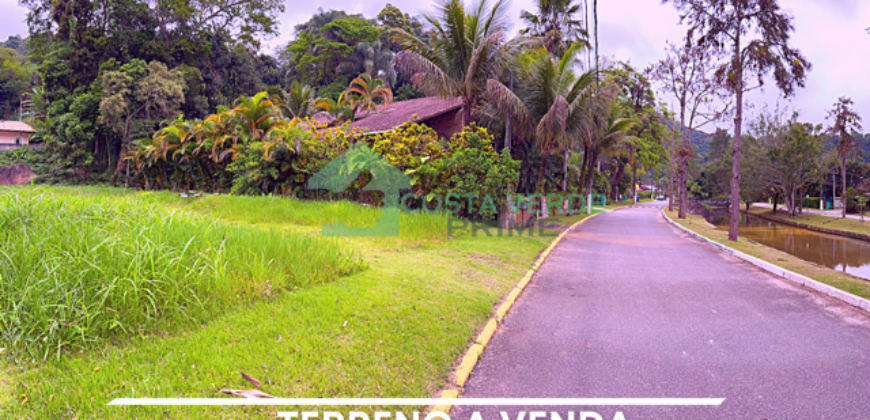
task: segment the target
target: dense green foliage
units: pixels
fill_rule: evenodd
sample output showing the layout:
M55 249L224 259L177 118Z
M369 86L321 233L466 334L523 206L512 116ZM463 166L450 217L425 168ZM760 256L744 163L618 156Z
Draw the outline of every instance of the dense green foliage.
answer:
M35 67L15 48L20 46L24 43L20 41L13 42L11 38L7 43L11 45L7 48L0 44L0 120L7 119L13 114L18 114L22 94L26 91L33 81L35 73Z
M126 0L119 2L46 1L32 0L23 2L30 10L28 17L30 33L27 43L30 59L38 64L44 113L40 118L39 138L55 155L54 162L72 178L98 180L113 172L129 138L150 136L163 119L173 119L180 113L193 117L203 117L216 106L229 104L239 96L263 90L272 72L265 71L270 63L256 53L260 37L277 33L277 16L283 9L283 2L276 0L248 0L228 3L209 0L175 3ZM171 98L163 98L167 73L161 69L169 69L173 83ZM157 92L148 88L163 85Z

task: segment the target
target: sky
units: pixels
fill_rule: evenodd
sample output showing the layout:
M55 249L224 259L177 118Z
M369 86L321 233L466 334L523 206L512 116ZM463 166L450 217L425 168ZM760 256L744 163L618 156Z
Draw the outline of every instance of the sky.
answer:
M784 100L770 79L763 91L753 91L746 100L751 104L750 117L765 104L796 110L801 113L801 120L828 125L825 116L839 96L849 96L855 101L857 110L864 120L864 132L870 132L870 35L865 30L870 24L870 0L780 0L781 7L793 16L796 29L792 36L791 45L801 50L813 65L804 88L798 90L792 98ZM678 44L683 40L687 26L679 24L679 16L671 4L662 5L659 0L600 0L599 5L599 44L602 55L631 62L638 69L646 68L649 64L662 59L667 40ZM368 18L373 18L388 2L413 15L432 10L432 4L427 0L291 0L286 3L286 11L280 16L282 34L265 42L271 52L291 39L294 26L309 19L319 8L342 10L351 13L361 13ZM13 34L27 35L27 29L25 21L26 9L18 5L17 0L0 0L0 41ZM534 0L513 0L510 6L514 32L521 26L519 16L521 10L534 10ZM673 102L665 95L659 95L660 101ZM720 123L724 127L730 127L730 123Z

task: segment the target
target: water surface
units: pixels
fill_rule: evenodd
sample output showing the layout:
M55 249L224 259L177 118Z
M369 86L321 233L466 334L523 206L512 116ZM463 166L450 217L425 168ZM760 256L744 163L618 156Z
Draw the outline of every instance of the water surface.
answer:
M870 242L833 235L826 234L776 223L742 214L739 226L739 235L743 237L790 254L807 261L870 280ZM729 215L725 213L714 212L708 220L720 230L729 230Z

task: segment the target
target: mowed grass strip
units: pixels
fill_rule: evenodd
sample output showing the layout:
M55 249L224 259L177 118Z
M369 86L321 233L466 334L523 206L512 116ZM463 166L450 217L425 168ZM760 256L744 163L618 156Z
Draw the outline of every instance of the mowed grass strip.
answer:
M681 225L701 235L732 248L795 272L863 298L870 299L870 282L815 264L806 261L794 256L770 247L757 243L750 242L740 236L737 242L728 241L728 232L720 230L708 222L701 216L688 214L686 219L678 219L677 211L667 212L670 218Z
M198 325L168 334L145 334L72 357L40 363L8 361L2 394L8 396L8 402L0 406L0 417L63 418L274 418L277 407L130 407L106 406L112 399L123 397L202 397L235 398L219 393L220 388L246 389L253 387L240 376L240 370L262 381L262 391L282 397L429 397L442 389L455 362L491 316L496 303L513 286L555 234L541 237L536 227L532 235L501 237L468 232L445 241L446 231L433 232L423 241L409 241L405 235L420 235L429 229L406 227L404 218L400 238L338 238L341 249L363 257L366 269L330 282L292 290L288 293L262 297ZM232 217L244 229L275 229L312 236L318 234L319 227L274 220L264 224L262 214L253 208L248 215L239 213ZM230 206L196 210L230 219L233 197L223 197ZM441 223L443 216L418 214L424 223ZM88 188L82 191L65 191L65 195L93 196ZM275 199L274 206L293 205L292 200ZM560 217L560 222L573 222L585 216ZM346 203L360 212L370 211L365 207Z
M361 268L361 261L331 241L274 230L247 229L218 222L206 217L158 207L135 197L57 196L46 189L0 189L0 339L12 354L23 352L40 359L97 344L109 337L147 333L176 324L196 323L258 294L271 293L331 281Z

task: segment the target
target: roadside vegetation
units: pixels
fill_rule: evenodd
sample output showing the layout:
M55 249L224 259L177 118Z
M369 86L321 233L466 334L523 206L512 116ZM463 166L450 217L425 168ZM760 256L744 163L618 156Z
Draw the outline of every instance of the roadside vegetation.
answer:
M166 414L188 418L211 418L217 415L244 418L269 413L256 408L225 409L106 406L117 397L230 397L219 393L220 388L250 389L240 370L262 381L262 391L281 397L344 397L349 395L413 397L430 396L443 386L457 356L492 313L494 304L510 289L554 236L536 236L490 237L467 230L450 239L444 236L442 215L416 214L409 220L415 228L402 230L399 238L318 238L320 225L353 212L363 215L348 219L357 224L374 223L376 211L354 203L308 202L283 198L218 196L184 199L169 193L153 193L101 187L21 187L2 190L4 200L23 203L0 207L24 220L30 235L45 234L31 249L52 255L53 271L81 281L52 282L53 287L80 287L80 294L127 291L131 304L135 289L119 280L113 289L109 278L137 275L144 280L157 273L179 284L137 289L164 297L155 308L112 301L115 306L138 312L116 314L109 302L91 301L95 321L90 340L63 349L62 353L27 352L28 345L5 333L22 329L4 323L5 371L2 384L7 399L1 410L8 416L150 418ZM5 288L4 306L21 297L51 310L56 291L47 286L24 296ZM197 269L196 260L226 267L220 275L198 277L216 287L208 287L181 275ZM167 253L160 256L130 249L148 244ZM71 324L76 307L56 316L59 323ZM586 215L556 217L561 229ZM123 322L127 335L109 328L117 319ZM129 225L98 236L96 230ZM71 220L67 228L54 223L61 218ZM226 235L223 257L216 249ZM87 241L94 236L103 237L105 244ZM60 234L82 239L69 241ZM189 290L200 292L195 301ZM140 210L118 214L132 207Z

